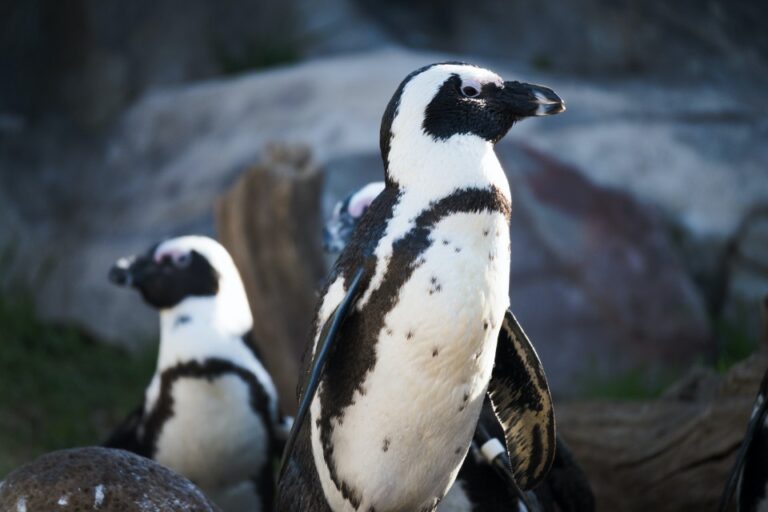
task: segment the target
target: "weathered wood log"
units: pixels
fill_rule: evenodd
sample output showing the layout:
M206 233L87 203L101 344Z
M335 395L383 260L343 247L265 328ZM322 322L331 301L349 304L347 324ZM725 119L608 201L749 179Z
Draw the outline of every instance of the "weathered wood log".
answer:
M697 369L671 389L659 400L637 403L579 402L563 404L556 408L559 432L570 446L590 478L600 511L632 511L679 512L715 510L746 429L752 406L763 375L768 365L768 351L762 350L720 377L711 370Z
M296 405L295 393L301 355L308 338L316 299L316 289L326 271L321 248L321 208L322 174L311 162L308 148L268 148L264 161L246 172L216 204L216 223L220 241L231 253L244 281L254 319L254 336L266 366L277 386L283 412L294 413Z

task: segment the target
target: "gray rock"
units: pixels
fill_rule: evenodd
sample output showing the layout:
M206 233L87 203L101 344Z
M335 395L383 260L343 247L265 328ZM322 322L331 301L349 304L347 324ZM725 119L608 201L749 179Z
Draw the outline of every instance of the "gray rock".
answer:
M729 2L725 0L713 0L708 2L649 0L638 3L600 0L573 0L565 3L554 0L518 0L514 2L495 0L477 0L470 5L458 0L446 0L437 4L427 0L379 2L375 0L354 0L396 40L416 48L436 48L444 51L527 60L541 67L585 73L619 74L642 73L663 76L715 77L727 81L733 80L735 70L750 79L767 79L768 38L759 21L766 13L765 4L759 1Z
M13 512L62 511L141 512L215 512L219 510L191 481L152 461L126 451L95 447L64 450L48 453L10 473L0 485L0 510Z
M139 98L105 137L94 139L60 138L32 128L19 128L0 140L0 192L5 196L0 211L0 249L8 249L10 278L31 287L42 313L48 318L78 322L108 340L131 344L156 333L156 317L135 295L111 287L104 276L114 259L142 249L159 238L193 232L213 235L212 204L248 166L258 161L265 146L272 142L308 144L319 165L329 165L326 205L340 192L381 176L377 133L382 112L394 89L407 73L425 64L451 57L393 49L311 61L290 67L156 91ZM746 102L740 91L692 83L680 88L639 81L603 84L532 72L523 65L514 69L485 62L506 76L551 85L568 101L568 112L553 119L522 121L506 140L523 143L578 170L565 174L586 176L597 187L621 190L677 226L705 252L717 246L738 223L740 215L753 204L768 200L768 180L762 180L768 160L760 103ZM527 288L531 304L546 304L551 294L575 307L587 300L571 281L561 280L551 285ZM542 208L537 224L563 226L582 223L574 213ZM691 310L696 326L701 326L691 288L678 283L685 318ZM563 360L582 343L583 338L575 325L563 334ZM569 263L585 266L596 264L585 254L613 261L609 254L586 253ZM622 308L660 309L656 304L620 304ZM592 326L606 319L585 314L584 322ZM536 205L536 194L521 190L516 199L522 204L526 193ZM564 240L547 241L564 255ZM591 288L607 284L589 273ZM526 244L523 231L513 234L516 244ZM526 254L517 251L516 264L525 264ZM661 243L665 255L674 250L665 242ZM552 181L547 187L555 191L560 185ZM664 232L654 225L650 233ZM544 265L540 257L530 264ZM675 261L674 272L684 270Z
M703 300L687 274L683 264L663 225L653 213L623 192L594 185L575 169L524 145L501 144L498 151L513 188L511 300L513 308L537 347L555 391L564 394L577 392L572 383L580 381L609 381L631 369L644 372L650 386L669 372L683 369L714 350Z

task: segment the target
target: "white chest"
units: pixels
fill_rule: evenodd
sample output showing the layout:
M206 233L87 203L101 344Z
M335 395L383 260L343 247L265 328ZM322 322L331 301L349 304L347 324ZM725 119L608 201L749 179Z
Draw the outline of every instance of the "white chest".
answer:
M442 498L455 478L472 436L492 369L497 336L508 302L509 263L509 231L504 215L495 213L458 213L441 220L431 231L431 245L415 262L415 269L399 292L397 302L387 315L376 346L376 362L340 422L332 419L334 456L338 476L361 493L363 501L357 510L366 510L373 505L378 512L393 510L418 510ZM323 460L317 427L312 421L313 450L323 486L333 510L354 510L333 485ZM322 415L317 399L312 408L313 419Z
M268 461L268 434L263 420L251 409L249 387L236 375L225 375L211 380L196 378L181 378L174 385L172 391L174 416L164 424L157 441L156 460L189 478L209 492L256 476Z

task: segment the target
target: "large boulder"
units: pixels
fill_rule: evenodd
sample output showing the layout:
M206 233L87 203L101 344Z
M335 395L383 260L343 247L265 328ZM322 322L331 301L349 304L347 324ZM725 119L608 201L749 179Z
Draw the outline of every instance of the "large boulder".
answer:
M78 322L108 340L131 345L158 332L155 316L136 295L112 288L105 276L115 258L140 250L159 238L193 232L214 234L213 203L248 168L260 160L265 147L273 141L308 145L317 164L328 169L323 202L326 206L364 181L381 178L382 169L378 151L378 129L383 108L405 74L427 63L451 58L444 55L386 50L311 61L290 67L151 92L138 100L104 138L57 138L21 124L4 133L0 155L0 193L6 197L0 207L0 245L4 268L13 269L2 280L19 282L31 289L42 313L48 318ZM526 121L514 127L500 149L519 203L514 216L535 215L535 226L554 226L537 232L573 234L567 226L592 226L603 214L617 217L597 231L609 248L613 231L624 232L621 251L641 256L624 256L623 272L649 263L658 269L636 275L653 277L646 287L639 276L631 287L597 278L601 268L622 268L607 255L577 237L579 251L569 254L568 245L556 246L565 262L589 277L586 284L592 289L613 285L607 297L623 316L632 308L639 318L657 319L667 299L646 303L656 294L676 288L683 314L657 341L684 330L684 340L701 340L702 310L667 237L664 225L672 224L701 249L696 256L702 259L732 233L746 210L768 198L768 180L761 180L768 157L763 143L765 132L757 103L747 103L738 85L719 88L698 82L672 87L636 80L605 84L533 72L524 66L484 62L506 76L552 85L567 101L568 112L551 119ZM529 288L527 301L542 314L524 313L523 320L535 334L548 302L569 300L567 290L553 284L544 295ZM602 213L600 202L616 195L593 192L606 188L622 191L620 205L637 199L644 207L632 207L647 225L614 206ZM516 158L533 168L547 169L553 159L565 163L568 171L536 171L531 174L544 184L528 185L514 171ZM577 333L578 326L620 321L608 314L569 324L570 347L591 336ZM575 180L584 186L579 201L596 202L595 210L574 210L565 186ZM634 338L640 347L655 330L648 327L621 337L618 346ZM525 231L514 231L515 261L522 262ZM521 273L516 271L512 298L516 305L523 299ZM640 225L636 242L619 221ZM670 345L686 352L700 342L677 341ZM641 304L634 291L643 288ZM510 146L512 157L503 156Z
M46 454L10 473L0 485L0 510L22 512L53 511L70 512L98 511L107 512L214 512L219 510L192 482L151 460L126 451L95 447L62 450Z
M386 2L371 0L353 0L394 39L412 47L435 48L448 52L460 52L530 61L539 67L615 76L640 73L664 76L713 77L727 81L734 80L734 71L752 80L768 79L768 38L760 22L766 11L760 0L733 2L726 0L711 0L703 4L695 0L683 0L671 3L663 0L647 0L640 2L597 0L572 0L566 3L555 0L476 0L470 6L460 0L445 0L436 5L432 0L393 0Z

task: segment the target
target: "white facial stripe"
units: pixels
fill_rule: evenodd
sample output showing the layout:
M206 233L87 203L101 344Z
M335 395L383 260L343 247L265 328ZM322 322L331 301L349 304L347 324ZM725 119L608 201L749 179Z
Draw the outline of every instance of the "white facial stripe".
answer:
M499 86L503 85L503 81L501 77L495 73L487 69L469 65L444 64L431 68L449 74L456 74L461 78L462 82L476 82L481 84L493 83Z

